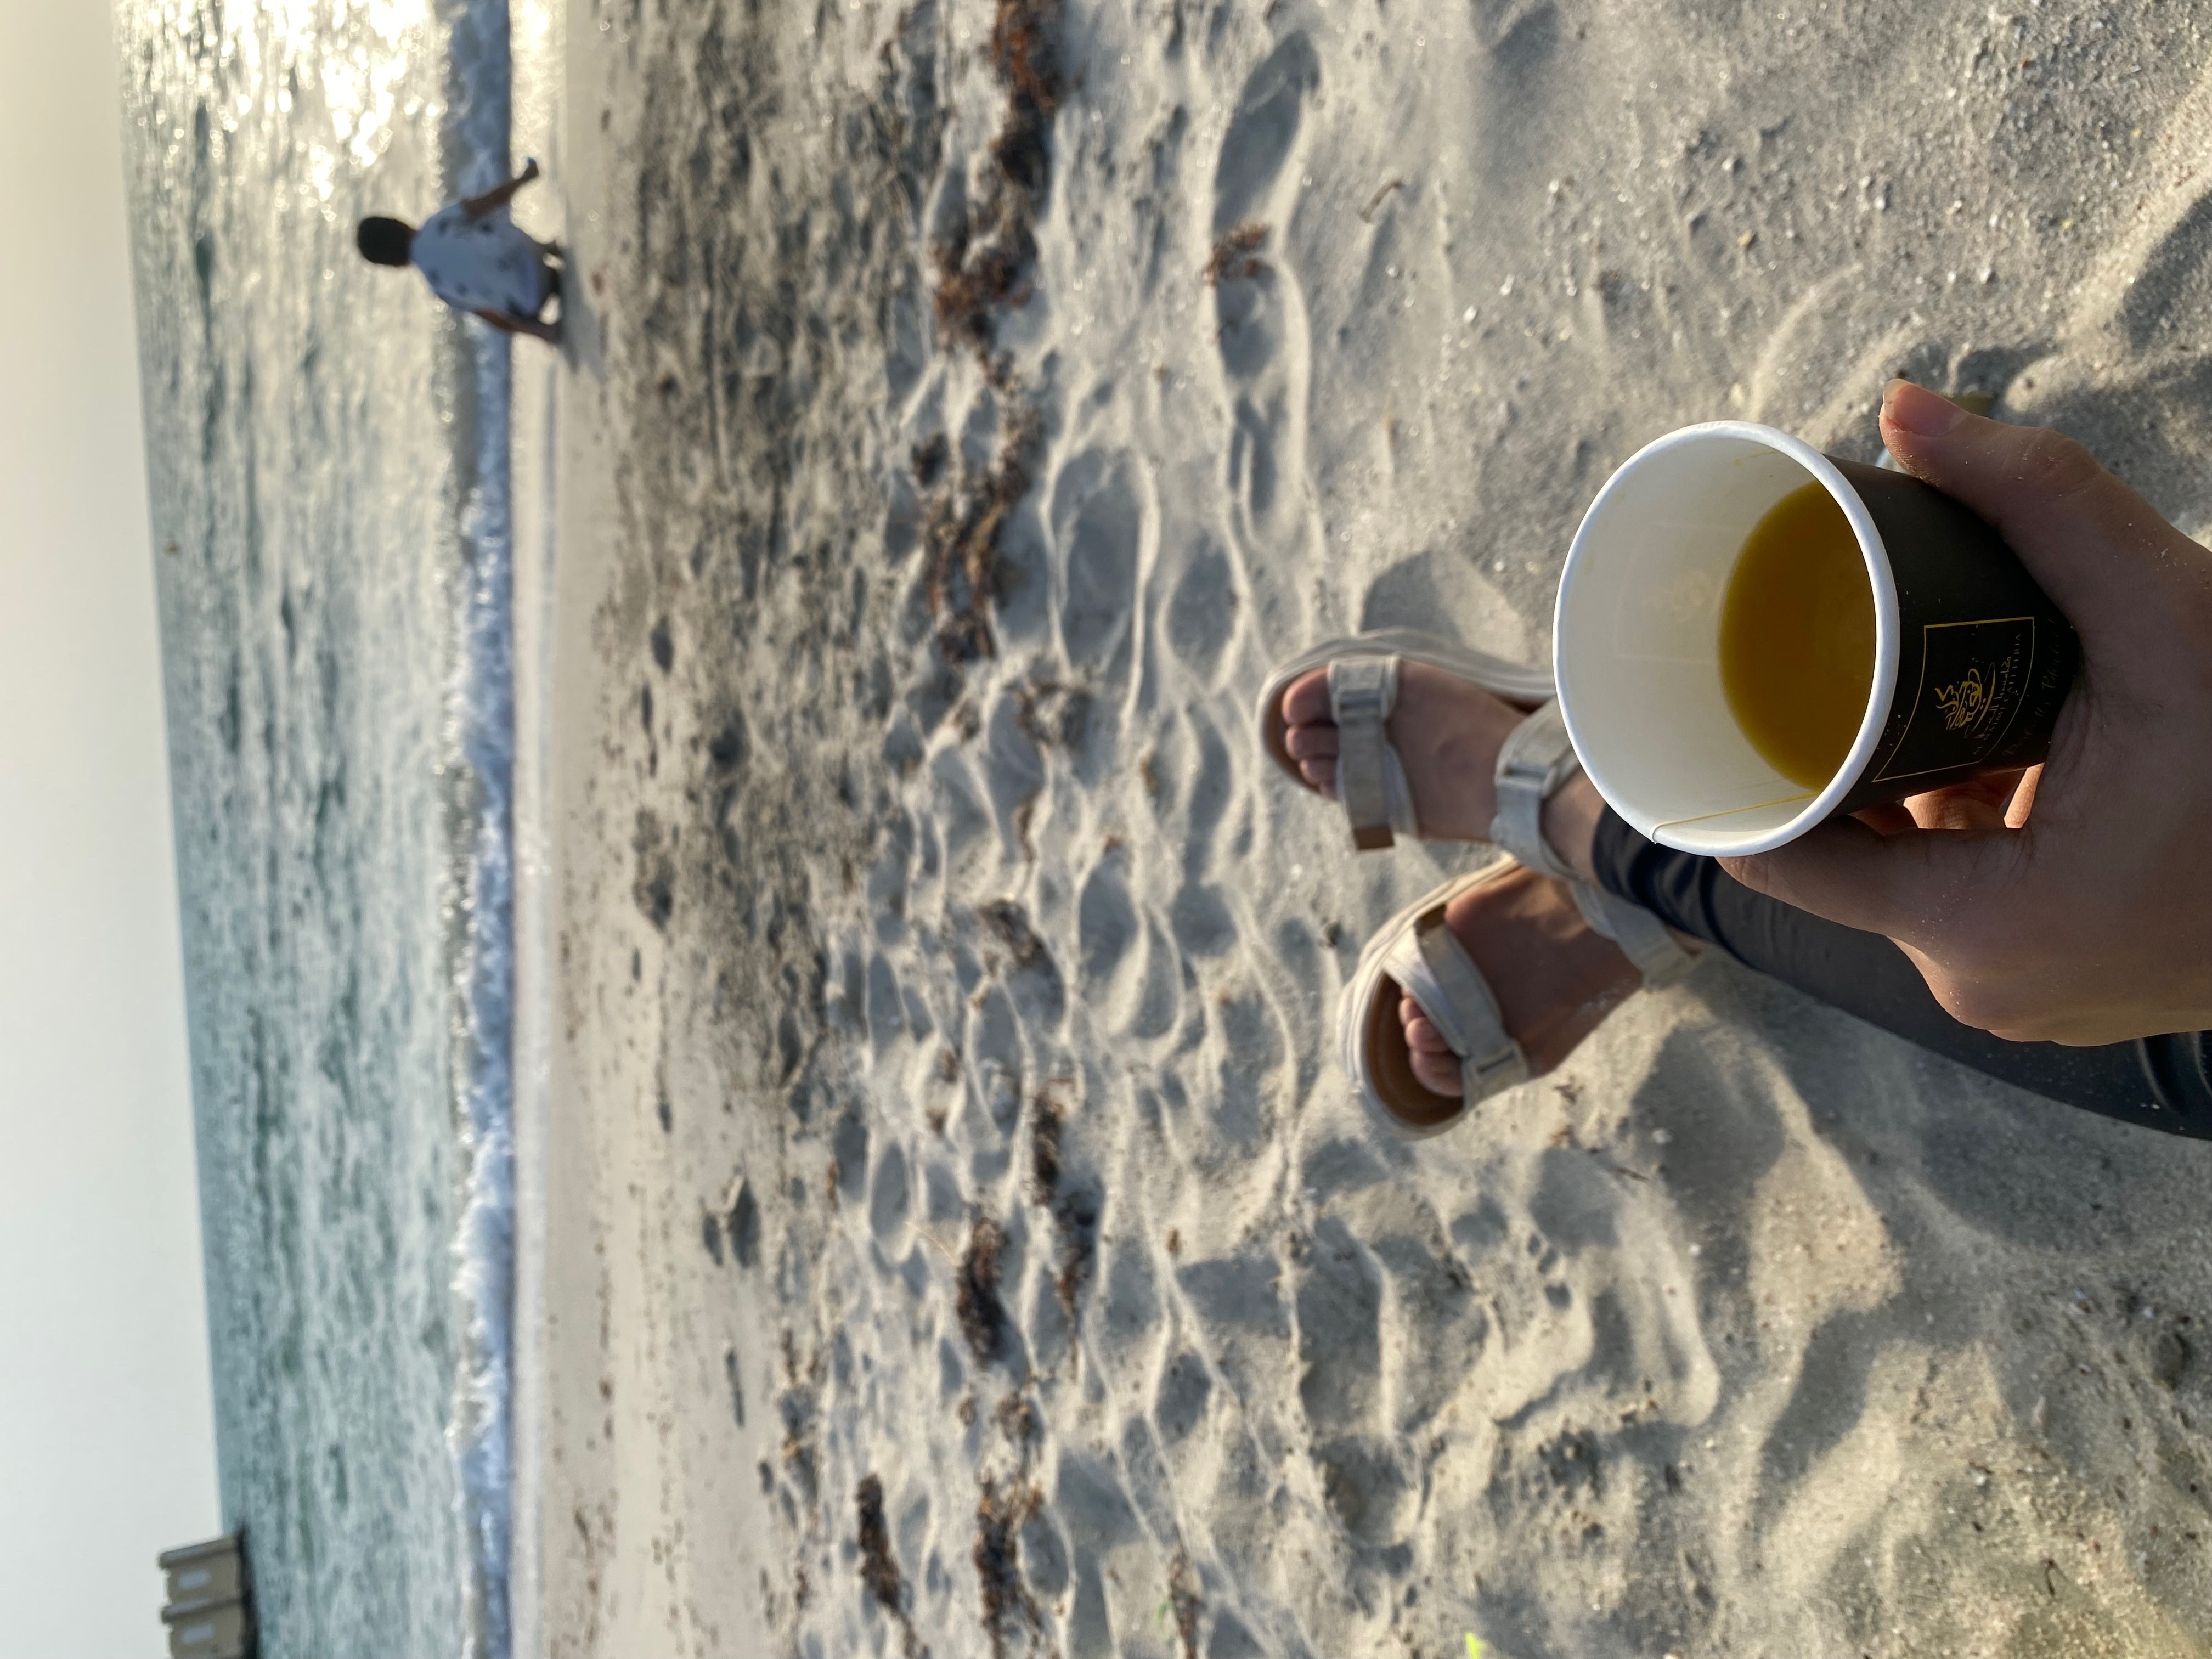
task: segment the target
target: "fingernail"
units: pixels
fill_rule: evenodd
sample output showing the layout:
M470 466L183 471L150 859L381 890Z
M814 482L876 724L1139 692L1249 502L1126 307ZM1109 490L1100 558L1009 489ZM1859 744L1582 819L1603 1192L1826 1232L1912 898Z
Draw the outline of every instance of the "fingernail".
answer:
M1946 398L1903 379L1893 379L1885 386L1882 416L1892 426L1922 437L1939 437L1950 432L1965 418L1966 411Z

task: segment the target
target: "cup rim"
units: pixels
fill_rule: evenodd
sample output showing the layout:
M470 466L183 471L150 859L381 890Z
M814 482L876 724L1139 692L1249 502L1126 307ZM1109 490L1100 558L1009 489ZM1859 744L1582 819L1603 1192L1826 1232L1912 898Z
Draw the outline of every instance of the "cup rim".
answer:
M1875 601L1875 664L1867 703L1853 745L1825 787L1785 823L1750 840L1731 840L1724 849L1729 856L1750 856L1785 845L1830 816L1867 770L1890 714L1899 678L1899 610L1894 578L1882 537L1862 497L1830 459L1802 439L1757 422L1719 420L1677 428L1648 442L1613 471L1585 511L1565 562L1553 617L1553 669L1562 714L1576 753L1600 794L1641 835L1677 850L1710 855L1723 849L1699 840L1690 819L1661 820L1624 805L1583 740L1562 649L1564 614L1579 577L1587 578L1587 551L1594 524L1629 477L1673 451L1722 438L1751 441L1789 457L1824 488L1845 514L1856 539Z

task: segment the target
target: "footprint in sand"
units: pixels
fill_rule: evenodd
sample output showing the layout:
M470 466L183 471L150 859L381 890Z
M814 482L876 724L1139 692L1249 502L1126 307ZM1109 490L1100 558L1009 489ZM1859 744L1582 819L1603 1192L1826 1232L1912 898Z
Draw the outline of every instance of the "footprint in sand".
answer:
M1206 1659L1263 1659L1267 1651L1233 1614L1222 1613L1217 1614L1212 1635L1206 1650Z
M1407 1214L1395 1221L1378 1216L1370 1224L1370 1248L1382 1274L1392 1307L1403 1316L1407 1334L1398 1356L1396 1385L1392 1391L1392 1431L1402 1435L1416 1431L1443 1413L1467 1378L1477 1373L1488 1342L1491 1328L1464 1269L1437 1247L1433 1217L1422 1207L1419 1215Z
M1280 1075L1290 1054L1282 1019L1264 994L1250 991L1218 997L1213 1006L1220 1058L1213 1109L1197 1119L1202 1138L1197 1144L1197 1155L1203 1158L1258 1157L1288 1095Z
M906 1032L905 1004L892 963L887 957L878 954L870 959L866 978L865 1018L874 1054L879 1057Z
M1069 1580L1069 1565L1065 1545L1047 1507L1041 1506L1024 1523L1019 1533L1019 1557L1023 1576L1032 1595L1045 1603L1057 1602L1065 1594Z
M931 817L941 831L945 864L956 872L972 863L989 859L996 851L996 821L980 801L969 756L958 749L946 748L931 760Z
M870 1138L866 1119L856 1111L842 1119L831 1136L831 1147L840 1195L844 1201L857 1203L865 1195Z
M954 1337L948 1335L939 1338L937 1348L939 1368L939 1400L940 1404L950 1404L959 1397L966 1385L968 1370L960 1349Z
M1319 85L1320 69L1316 52L1304 32L1293 32L1249 76L1224 137L1215 185L1214 233L1217 236L1249 218L1278 182L1295 146L1303 121L1305 103Z
M1282 480L1302 476L1310 351L1304 303L1283 248L1295 187L1291 163L1298 151L1307 104L1319 86L1320 64L1305 34L1293 32L1248 77L1224 137L1215 176L1212 233L1217 248L1232 249L1232 256L1217 261L1213 291L1218 350L1233 414L1227 460L1231 500L1237 505L1239 536L1255 550L1280 537L1287 500Z
M1211 537L1197 532L1182 550L1182 566L1167 605L1164 631L1170 650L1200 685L1211 684L1236 630L1238 614L1238 586L1231 558Z
M1129 662L1130 629L1145 531L1145 503L1129 460L1121 453L1087 448L1065 464L1054 482L1050 517L1062 581L1059 609L1061 647L1069 666L1112 680L1126 677Z
M1061 1298L1048 1262L1045 1270L1036 1273L1025 1294L1027 1310L1022 1320L1032 1364L1042 1373L1059 1373L1067 1364L1076 1341L1076 1328Z
M1201 959L1224 956L1241 942L1242 934L1222 889L1208 884L1193 884L1182 888L1171 903L1170 914L1175 936L1186 955Z
M1161 1548L1172 1548L1180 1534L1170 1498L1173 1487L1148 1419L1139 1413L1125 1419L1120 1446L1119 1461L1127 1491L1144 1525Z
M1368 1428L1376 1418L1382 1360L1380 1336L1382 1280L1367 1251L1340 1220L1332 1215L1317 1224L1295 1291L1299 1359L1304 1369L1299 1395L1305 1415L1318 1436Z
M1177 1271L1176 1280L1200 1328L1206 1333L1210 1346L1217 1347L1239 1333L1266 1339L1285 1340L1291 1334L1288 1315L1279 1291L1281 1267L1273 1256L1251 1249L1241 1255L1195 1262Z
M887 946L897 945L904 937L909 870L912 865L915 838L914 820L902 811L886 823L880 835L876 859L868 870L865 890L876 943Z
M1186 873L1194 879L1209 871L1218 852L1219 832L1237 799L1237 769L1232 763L1230 745L1202 708L1193 708L1188 714L1190 759L1184 773L1188 787L1181 842L1185 850ZM1162 742L1160 761L1163 772L1179 758L1168 754L1168 743Z
M1380 1443L1346 1439L1323 1445L1315 1455L1325 1502L1345 1529L1368 1544L1387 1544L1396 1535L1400 1514L1409 1489L1404 1475Z
M1117 1360L1138 1361L1134 1349L1158 1331L1160 1309L1157 1284L1148 1251L1139 1241L1125 1239L1114 1245L1096 1312L1106 1344Z
M1108 855L1085 880L1078 905L1079 972L1086 993L1113 985L1141 933L1141 923L1131 899L1118 855Z
M1204 1360L1198 1353L1186 1350L1176 1354L1162 1370L1154 1397L1152 1419L1158 1437L1172 1446L1185 1441L1203 1420L1211 1402L1212 1379Z
M1065 1631L1070 1659L1081 1656L1112 1656L1117 1652L1103 1574L1108 1556L1139 1538L1138 1519L1112 1467L1077 1452L1061 1452L1052 1507L1066 1530L1076 1575L1075 1594Z
M908 1164L902 1149L896 1142L887 1148L874 1172L869 1201L869 1219L872 1234L888 1255L896 1255L902 1237L910 1206L910 1195Z
M1085 992L1083 1001L1106 1029L1134 1037L1157 1037L1173 1029L1180 1011L1180 979L1176 952L1159 927L1139 915L1131 897L1117 854L1105 857L1085 881L1078 903L1079 972Z
M1820 1323L1804 1346L1794 1387L1765 1431L1760 1452L1765 1474L1759 1484L1760 1500L1754 1507L1761 1521L1772 1525L1788 1495L1801 1492L1808 1474L1835 1447L1863 1425L1870 1373L1903 1341L1924 1339L1924 1331L1914 1328L1912 1312L1893 1307L1872 1310L1846 1310Z
M1023 844L1022 816L1046 785L1044 761L1025 729L1019 697L1009 693L998 697L988 720L981 763L982 780L1004 848L1009 854L1019 856Z
M1007 1085L1021 1077L1023 1048L1020 1018L1005 987L994 983L981 989L969 1002L963 1050L985 1090L995 1120L1006 1114ZM1012 1099L1015 1109L1018 1107L1018 1092ZM1010 1117L1000 1127L1012 1127Z
M965 1218L969 1206L955 1170L945 1158L926 1159L923 1165L924 1219L932 1231L942 1238L947 1229L957 1225Z

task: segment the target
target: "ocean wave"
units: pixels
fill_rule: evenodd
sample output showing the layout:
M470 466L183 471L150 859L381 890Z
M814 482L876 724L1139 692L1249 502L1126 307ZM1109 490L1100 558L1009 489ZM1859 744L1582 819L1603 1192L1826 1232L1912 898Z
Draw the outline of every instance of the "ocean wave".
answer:
M483 335L474 350L473 483L460 520L467 576L461 589L450 721L463 764L464 823L455 957L460 1131L465 1156L465 1194L454 1245L454 1294L465 1312L466 1332L449 1438L459 1475L465 1562L466 1651L477 1659L505 1659L510 1650L509 1560L512 1530L512 1404L514 1279L513 780L514 746L512 513L510 503L511 359L505 342ZM449 162L463 191L480 190L507 177L512 78L505 0L467 0L448 13Z

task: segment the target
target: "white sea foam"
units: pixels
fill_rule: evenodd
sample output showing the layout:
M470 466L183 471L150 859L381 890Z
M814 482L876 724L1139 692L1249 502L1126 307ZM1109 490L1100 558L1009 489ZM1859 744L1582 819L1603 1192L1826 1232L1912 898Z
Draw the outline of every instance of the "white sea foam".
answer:
M457 622L458 653L451 708L458 748L471 784L456 967L462 1139L467 1158L465 1203L454 1243L454 1294L467 1312L462 1370L449 1437L461 1480L469 1650L487 1659L504 1659L510 1648L508 1565L511 1542L513 1326L514 1300L513 774L514 759L513 558L509 442L513 374L507 352L481 352L475 360L475 487L461 524L468 568ZM461 188L479 191L506 178L511 77L505 0L473 0L453 22L448 80L464 89L450 125L469 150Z
M478 1652L498 1656L508 1651L507 1566L510 1537L512 1353L514 1269L514 1097L512 1058L514 959L512 778L514 757L512 538L507 472L511 374L502 355L478 362L478 490L465 529L471 566L463 599L453 711L460 750L474 786L457 975L461 1033L462 1137L467 1157L466 1197L454 1244L456 1297L467 1310L467 1342L450 1437L459 1471L470 1570L471 1631Z

